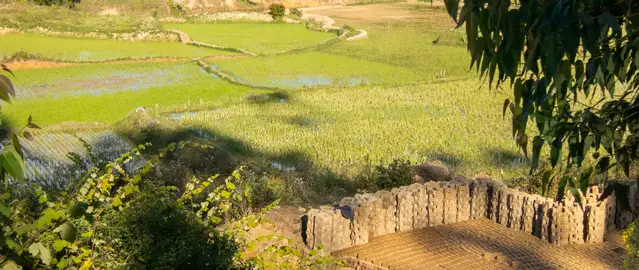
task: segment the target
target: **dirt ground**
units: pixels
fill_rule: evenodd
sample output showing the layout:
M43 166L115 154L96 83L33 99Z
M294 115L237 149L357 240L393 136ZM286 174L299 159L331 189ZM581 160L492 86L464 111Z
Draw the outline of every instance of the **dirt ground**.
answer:
M330 17L335 20L337 25L342 25L347 24L356 27L362 27L366 25L397 21L420 22L427 24L432 20L433 24L454 27L455 25L450 17L444 12L433 9L429 3L406 2L405 3L370 5L350 6L333 6L329 8L315 9L306 11L307 13L325 15ZM438 9L443 5L435 2L434 6L439 6ZM450 22L449 25L441 22Z

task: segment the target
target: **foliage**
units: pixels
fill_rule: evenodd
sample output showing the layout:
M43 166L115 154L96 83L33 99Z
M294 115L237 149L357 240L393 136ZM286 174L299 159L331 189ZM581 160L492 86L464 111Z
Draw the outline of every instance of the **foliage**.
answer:
M380 165L376 166L373 174L376 184L377 188L384 189L388 190L394 188L409 185L412 183L411 173L411 166L410 161L407 161L399 159L395 159L393 162L386 166Z
M182 142L168 146L149 158L140 169L130 173L127 169L129 163L140 158L142 151L150 145L141 145L100 170L92 170L83 182L53 200L37 186L33 192L38 199L35 205L19 198L12 186L2 192L2 216L3 240L0 244L0 265L10 265L19 264L25 267L46 269L72 267L83 269L97 268L118 269L173 269L178 265L198 269L210 267L216 265L225 268L241 268L247 264L252 265L256 257L261 259L257 261L266 265L277 263L312 264L331 262L322 256L303 256L298 249L286 247L287 240L279 236L270 236L284 241L269 246L287 249L285 253L274 250L266 250L262 252L277 252L277 254L259 254L253 257L248 256L247 250L255 246L255 242L247 237L249 230L264 222L263 216L278 203L273 203L256 214L251 214L250 202L246 200L248 191L238 188L240 173L236 172L220 186L214 187L215 176L202 182L194 178L180 194L176 187L154 187L145 181L145 175L169 153L188 145L204 148L208 146L187 142Z
M347 33L348 37L355 35L357 32L357 30L351 26L349 25L344 25L343 27L339 29L337 33L340 37L345 33Z
M74 6L82 1L80 0L30 0L30 1L35 3L35 4L47 6L67 6L71 8L76 7Z
M635 269L639 268L639 219L636 219L623 233L623 238L625 243L625 247L627 252L627 256L624 265L625 269Z
M233 263L233 257L238 247L233 239L226 238L214 231L210 237L209 232L189 208L177 203L176 190L166 187L156 187L150 186L141 194L131 201L123 211L109 213L102 220L103 225L99 227L97 233L104 237L109 245L118 253L116 257L127 259L120 268L133 269L229 269Z
M269 14L276 20L282 20L286 13L286 9L284 5L281 3L272 3L269 7Z
M560 165L569 170L580 167L592 152L597 163L596 170L604 175L611 167L616 167L628 174L631 162L637 155L636 133L639 129L639 94L638 88L639 48L637 17L639 1L521 1L518 6L509 0L488 1L484 0L464 0L464 7L458 12L459 0L445 2L449 14L460 25L465 24L469 51L472 57L471 67L476 67L480 74L486 77L490 85L509 82L513 90L514 100L507 99L504 103L504 112L508 107L512 113L512 135L526 154L531 135L532 139L532 171L538 167L541 152L545 145L549 146L549 161L553 167ZM577 195L586 191L589 181L570 177L560 180L558 199L563 199L564 190L569 187L571 192ZM528 121L534 122L537 128L536 132L527 131Z
M71 32L76 34L89 33L111 34L120 33L128 33L142 31L159 30L162 25L150 24L151 28L142 25L149 24L149 17L137 15L125 15L95 16L101 10L95 6L103 5L105 0L100 0L101 3L88 3L85 1L79 6L90 6L98 9L93 12L85 12L81 11L77 8L72 9L64 8L53 8L44 6L24 5L18 4L3 6L3 11L0 15L0 25L4 27L13 28L24 30L32 30L38 28L43 28L49 31L66 32ZM132 1L126 1L127 6L135 5ZM109 6L110 9L115 6Z
M297 8L293 8L292 9L291 8L289 12L291 15L298 16L296 17L301 18L303 15L303 13L301 9Z
M311 18L309 19L304 21L304 25L306 29L313 31L324 32L324 24L320 21L313 19L315 18Z

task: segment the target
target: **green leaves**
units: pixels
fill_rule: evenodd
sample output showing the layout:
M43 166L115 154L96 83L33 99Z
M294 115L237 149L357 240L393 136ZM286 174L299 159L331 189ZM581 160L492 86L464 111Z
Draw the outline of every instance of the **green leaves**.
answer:
M448 13L453 19L457 24L458 8L459 4L459 0L445 0L445 5Z
M53 231L59 233L61 238L66 241L70 242L74 242L76 239L78 233L77 230L73 224L69 222L66 222L60 226Z
M64 211L56 211L50 208L48 208L43 211L43 213L37 221L36 224L38 228L42 229L52 224L52 222L59 219L64 215Z
M85 202L76 202L70 206L68 210L70 217L74 218L78 218L84 215L89 205Z
M0 100L2 100L8 103L11 103L11 98L16 96L15 95L15 89L12 83L8 77L0 74Z
M470 68L474 66L482 77L488 76L487 81L490 87L500 84L510 79L514 98L505 100L502 107L502 119L508 107L513 112L512 135L519 147L525 148L523 139L529 119L535 121L538 132L532 141L531 175L538 168L544 144L550 144L548 158L555 171L572 172L589 162L589 151L598 150L602 145L607 153L592 173L604 174L611 168L618 168L628 175L632 161L638 157L639 144L627 144L629 136L639 136L639 54L639 24L635 15L639 13L639 5L629 5L623 1L520 1L518 5L511 6L512 1L465 1L458 24L465 23L468 48L471 58ZM591 176L576 177L569 192L584 191ZM457 6L460 1L444 1L449 15L457 22ZM561 177L563 191L571 182Z
M6 217L10 217L11 213L11 208L10 208L2 202L0 202L0 214L4 215Z
M59 252L63 250L66 247L71 245L71 243L67 241L63 240L55 240L53 246L53 248L55 252Z
M21 155L17 152L15 148L11 146L4 147L4 148L0 154L0 165L9 175L23 182L24 178L23 166L24 167L23 161Z
M28 249L29 252L33 257L38 258L42 261L43 264L48 265L50 264L52 257L50 250L41 243L37 242L30 245Z

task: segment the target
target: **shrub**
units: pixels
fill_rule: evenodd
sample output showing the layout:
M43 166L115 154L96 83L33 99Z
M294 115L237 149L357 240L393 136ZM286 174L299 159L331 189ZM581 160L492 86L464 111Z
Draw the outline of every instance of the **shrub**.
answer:
M283 4L279 3L274 3L269 6L269 14L276 20L281 20L285 15L285 7Z
M303 16L303 13L301 9L297 8L294 8L290 10L290 14L296 16L300 18Z
M30 0L36 4L46 6L51 6L56 5L61 6L76 7L74 6L82 1L80 0Z
M639 269L639 219L635 220L623 234L623 238L625 242L625 246L627 251L627 255L626 259L624 263L625 269Z
M411 184L412 183L411 172L411 166L410 161L406 161L401 159L396 159L386 167L381 165L375 167L373 174L377 188L384 189L390 189Z
M237 244L231 239L226 238L207 229L191 211L176 203L176 195L167 188L150 187L137 198L133 200L127 208L118 212L114 211L105 217L98 232L103 235L118 253L117 257L123 259L124 268L129 269L228 269L233 263L233 257L238 248ZM209 240L209 233L214 234L213 241Z
M354 28L348 25L344 25L343 27L339 29L337 33L339 37L340 36L341 36L345 33L347 33L347 37L349 37L355 35L357 32L358 31Z
M322 23L316 20L312 19L305 21L305 28L309 30L316 31L324 31Z

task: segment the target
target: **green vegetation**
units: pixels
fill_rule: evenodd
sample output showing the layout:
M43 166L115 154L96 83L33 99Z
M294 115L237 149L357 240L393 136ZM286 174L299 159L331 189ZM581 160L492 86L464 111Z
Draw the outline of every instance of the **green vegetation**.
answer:
M247 236L246 231L266 222L263 216L278 204L277 200L255 213L246 212L251 208L251 192L240 176L240 170L234 172L219 185L215 184L216 176L201 181L196 178L184 179L180 186L158 185L151 172L159 163L175 152L187 149L206 149L210 146L196 143L182 142L178 144L171 144L157 153L142 153L149 145L141 145L102 168L91 170L64 193L50 193L38 187L33 190L7 185L0 186L0 223L3 229L0 264L3 269L20 269L18 265L32 268L47 269L71 267L82 269L173 269L186 267L190 269L261 269L273 266L281 268L320 266L330 266L332 261L319 255L317 249L306 255L290 244L291 240L277 234L265 234L256 239ZM139 161L145 158L141 167L133 172L122 169L132 162ZM254 252L257 244L269 247Z
M168 24L164 26L167 29L179 29L189 34L191 39L205 43L227 47L244 49L253 52L263 54L272 54L303 47L312 46L336 35L329 33L315 32L306 30L303 26L294 24L276 23L217 23L215 24Z
M285 55L273 57L266 57L213 61L211 63L233 74L242 81L250 84L284 88L294 88L332 85L341 86L348 86L378 84L397 84L427 80L435 78L425 78L425 74L411 69L335 55L315 52Z
M625 245L627 253L627 257L624 264L625 269L635 269L639 268L639 220L635 220L628 228L623 234L623 239L626 245Z
M59 5L57 6L61 6L76 7L74 6L82 0L29 0L39 5L52 6Z
M465 24L468 38L468 49L472 57L471 64L491 85L510 84L514 100L506 99L503 104L504 115L509 107L512 117L512 136L524 152L531 148L531 174L538 168L542 151L548 153L550 163L554 169L558 184L557 200L563 200L565 193L570 192L580 203L589 186L596 183L596 176L602 177L606 190L613 190L614 186L607 183L607 175L611 169L622 171L630 178L630 167L638 157L639 141L639 68L638 26L633 23L639 6L611 1L584 0L578 2L529 2L510 8L511 0L500 0L489 4L485 1L465 1L463 9L458 10L459 1L446 1L446 7L451 17L459 24ZM550 181L545 179L543 190L550 190ZM535 124L536 129L528 130L529 122ZM629 208L628 203L621 203L621 208ZM627 202L628 198L619 200Z
M370 35L368 39L351 42L343 42L321 51L325 53L347 56L359 59L413 69L424 73L428 77L438 76L450 79L475 77L467 72L470 59L464 47L434 46L432 41L436 40L442 30L423 28L421 24L401 23L387 25L369 25L362 27L368 31Z
M501 112L494 107L503 103L501 95L475 86L480 83L474 79L453 82L391 87L379 86L372 87L332 88L309 91L292 92L287 99L268 103L234 105L208 112L202 112L184 118L183 124L240 141L238 152L254 151L284 158L276 161L294 166L300 161L311 161L316 168L326 168L336 173L354 176L371 162L401 158L417 162L427 160L441 160L461 174L470 175L483 171L491 175L508 179L525 174L526 161L511 142L509 121L502 121ZM289 157L290 152L299 154Z
M120 59L140 59L154 57L201 57L217 55L234 55L231 52L187 45L179 43L153 42L136 42L89 39L80 39L56 37L31 35L32 34L11 34L2 36L3 42L0 43L0 51L6 59L15 54L24 52L31 56L38 58L66 61L79 62L93 62Z
M138 107L143 106L151 109L161 105L163 109L172 108L186 109L188 104L195 106L203 106L238 100L251 92L248 88L232 85L215 78L200 70L194 63L186 62L134 63L90 65L86 64L50 69L15 70L18 86L17 92L20 97L12 106L4 108L4 112L12 119L20 121L31 114L42 125L52 124L67 121L92 122L116 122Z
M280 3L274 3L269 6L269 15L270 15L276 20L283 20L281 19L285 16L286 10L286 9L284 5Z
M54 31L65 32L70 31L84 33L90 32L107 33L125 33L139 31L159 30L162 26L150 17L151 13L145 16L133 15L97 16L93 13L83 12L76 9L43 7L30 5L15 4L4 8L0 14L0 26L21 29L33 29L39 27Z

